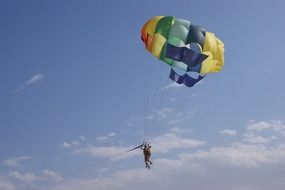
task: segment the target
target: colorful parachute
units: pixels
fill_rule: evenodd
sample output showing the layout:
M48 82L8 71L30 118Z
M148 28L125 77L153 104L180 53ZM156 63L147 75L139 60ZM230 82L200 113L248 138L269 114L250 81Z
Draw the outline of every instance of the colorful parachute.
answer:
M141 31L141 38L145 45L146 49L159 59L170 65L172 67L170 73L169 78L179 84L183 84L189 87L191 87L201 80L208 73L220 71L224 65L224 43L214 35L214 33L207 32L206 29L196 25L192 25L190 21L182 19L177 19L172 16L156 16L145 23ZM173 68L179 68L186 72L182 76L176 72ZM198 78L190 76L188 72L195 72L199 74Z

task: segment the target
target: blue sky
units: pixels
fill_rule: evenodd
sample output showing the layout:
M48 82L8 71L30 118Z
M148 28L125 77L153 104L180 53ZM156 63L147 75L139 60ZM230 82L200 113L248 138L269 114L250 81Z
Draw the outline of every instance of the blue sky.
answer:
M106 190L133 189L185 189L254 190L283 189L285 172L285 115L284 60L285 24L284 2L280 0L201 1L177 0L134 1L129 0L115 1L39 1L1 0L0 5L0 162L0 189L7 190L31 189L48 190L102 189ZM147 20L155 15L170 15L190 20L194 24L199 25L216 34L225 44L225 67L220 73L210 74L199 84L192 88L174 85L168 78L170 68L146 51L140 39L140 29ZM140 150L126 154L122 152L140 143L146 138L151 138L153 149L153 165L150 171L145 171Z

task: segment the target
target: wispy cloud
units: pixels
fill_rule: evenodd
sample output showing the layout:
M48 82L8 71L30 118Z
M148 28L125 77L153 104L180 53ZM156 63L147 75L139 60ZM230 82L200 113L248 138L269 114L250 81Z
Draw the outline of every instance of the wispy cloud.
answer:
M71 140L70 142L65 141L58 147L63 148L74 148L79 146L79 144L80 146L82 142L86 140L87 139L83 136L80 136L79 138L75 140Z
M240 136L239 140L233 143L232 142L219 146L203 146L206 142L198 140L180 137L182 130L175 128L168 133L158 136L152 141L153 151L156 155L153 159L153 164L151 170L151 174L140 166L130 169L123 169L117 170L105 176L73 179L67 180L63 183L54 185L50 190L63 190L67 189L72 190L80 189L84 190L93 189L110 189L114 190L127 189L133 189L142 190L146 188L142 185L146 183L154 189L161 189L170 190L179 187L179 189L213 189L226 190L230 189L237 190L243 190L247 189L254 190L264 190L271 189L282 190L284 187L285 163L285 144L280 143L272 144L262 142L262 140L258 143L248 142L243 139L260 136L259 128L255 130L249 129L245 126L246 133L245 134ZM141 151L135 151L125 154L124 152L130 148L129 146L97 146L93 145L83 148L78 148L72 152L77 155L85 154L97 158L106 158L112 160L128 158L141 155ZM60 175L52 171L47 170L38 176L32 173L21 173L17 171L10 172L10 177L14 178L26 183L34 183L41 180L51 178L57 181L62 179ZM171 159L163 157L164 153L171 153L171 151L180 149L183 151L175 151L176 157ZM268 133L262 136L267 139L277 138ZM275 131L276 127L267 127L261 131L266 130ZM234 133L232 132L225 132L226 135ZM247 134L254 134L251 136L244 135ZM183 149L190 149L193 151L188 151Z
M275 126L271 124L273 123L271 123L263 121L259 121L251 120L247 127L247 130L250 131L255 131L260 132L264 130L273 128ZM274 122L275 124L275 121Z
M262 121L250 120L247 126L246 127L246 131L243 135L243 142L258 144L265 144L277 139L278 139L278 136L284 137L285 135L285 126L282 121L278 120ZM266 136L265 137L266 132L269 133L274 134L276 135Z
M40 73L38 73L36 74L29 79L29 80L25 82L25 85L30 85L35 83L43 79L45 77Z
M184 112L174 112L173 115L170 116L167 122L167 124L172 125L170 126L177 125L178 125L191 119L195 116L196 113L197 115L198 109L195 108L191 110L187 110Z
M237 135L237 131L230 129L223 129L225 130L221 130L220 133L221 134L226 135L233 136Z
M104 136L100 136L96 137L97 142L98 141L102 141L100 142L105 141L106 141L110 139L111 138L116 136L116 133L112 132L108 133L108 134Z
M23 174L17 171L13 171L9 173L9 176L16 179L29 184L34 182L40 180L40 177L39 177L32 173L25 173Z
M260 135L257 135L253 133L246 133L243 135L244 137L243 141L245 142L257 144L265 144L270 142L271 138L264 137Z
M80 141L74 140L70 142L63 142L60 146L60 148L73 148L80 145L82 143Z
M67 189L74 190L80 187L82 189L110 189L114 190L127 189L135 189L140 190L145 189L140 184L148 183L148 185L155 189L164 189L168 190L177 188L184 189L216 189L225 190L232 189L236 190L247 189L255 190L266 189L283 189L284 183L283 177L285 174L284 170L285 148L285 144L267 145L267 139L278 138L271 135L264 136L258 135L259 131L268 130L275 131L283 128L279 121L274 127L245 127L246 132L237 142L227 144L220 146L209 147L208 149L194 149L190 154L187 150L179 154L177 159L155 158L151 176L143 168L139 168L119 171L114 173L108 177L96 178L89 180L70 181L61 186L57 186L56 190L60 190ZM206 142L202 141L179 137L178 135L184 129L176 128L172 128L171 132L157 137L152 141L153 150L156 154L168 152L181 148L186 148L190 149L202 147ZM102 155L109 151L110 157L118 152L111 149L96 149L97 154ZM225 135L237 135L237 131L230 129L226 129L219 132ZM270 179L273 173L279 174L274 176L274 180ZM245 134L255 134L251 136ZM207 183L204 183L206 178ZM263 121L266 123L273 123Z
M185 86L183 84L179 84L175 82L173 82L164 87L164 89L175 89Z
M147 184L154 189L161 189L170 190L179 187L179 189L213 189L226 190L230 189L237 190L261 190L271 189L282 190L284 187L284 177L285 173L284 169L285 149L285 145L281 145L269 148L265 146L257 145L248 145L239 143L228 146L213 147L204 151L199 151L192 153L180 154L177 159L156 159L152 168L151 175L143 168L137 168L118 171L109 176L90 179L82 179L66 181L64 184L57 185L53 190L62 190L66 189L73 190L80 189L84 190L91 189L110 189L114 190L127 189L133 189L142 190L146 187L142 184Z
M177 110L175 106L165 106L155 109L150 110L143 116L131 117L126 121L126 125L131 126L141 126L144 121L146 124L143 130L147 133L155 128L157 129L160 128L168 129L177 127L176 129L181 128L179 129L185 128L185 127L190 129L192 125L189 125L190 121L195 117L200 110L198 105L194 105L189 108L181 107L180 106ZM153 134L146 134L150 136Z
M64 179L57 173L51 170L45 169L43 171L43 176L41 178L45 180L51 180L57 182L61 181L62 180Z
M174 108L169 107L165 107L160 109L154 110L146 117L146 119L151 120L164 121L169 125L176 125L190 119L194 117L198 110L195 106L192 110L187 110L179 111L172 109Z
M40 73L38 73L34 75L22 85L16 89L16 92L18 92L22 90L28 86L32 85L38 82L39 82L39 81L44 79L44 75Z
M23 183L27 184L31 184L42 181L51 181L58 182L62 180L63 178L57 173L51 170L45 169L44 168L41 175L37 175L33 173L22 173L18 171L13 171L9 172L9 177L16 179L22 182Z
M72 147L72 144L71 144L67 142L63 142L60 146L62 148L68 148Z
M18 157L15 157L4 160L3 162L6 166L15 167L19 167L21 162L27 160L33 159L33 157L27 156L22 156Z
M165 153L175 149L188 148L194 148L202 146L206 143L203 141L189 139L178 137L176 134L172 133L166 133L168 134L161 135L156 137L152 142L152 144L154 148L153 150L157 153ZM141 153L137 151L129 152L125 154L127 150L128 150L134 147L128 146L107 146L89 145L88 147L82 148L77 149L72 152L75 154L86 154L92 157L104 157L110 159L115 160L133 157L134 156L140 155Z
M176 89L180 89L181 87L186 88L190 88L188 87L187 87L183 84L179 84L175 82L171 82L171 83L167 85L163 88L161 88L165 90ZM205 82L206 81L202 80L197 83L194 85L196 86L205 84Z
M13 185L13 181L12 183L8 178L4 176L0 176L0 189L3 190L16 190L16 188L14 184Z
M165 108L158 110L154 110L154 114L155 112L156 116L154 116L160 120L162 120L168 118L169 114L174 110L171 108Z
M202 160L207 161L215 161L216 164L222 165L226 165L234 167L243 167L248 168L261 167L265 164L281 163L281 162L285 157L285 145L277 146L273 147L267 147L263 145L250 145L237 142L229 146L213 147L206 151L198 152L191 154L181 154L182 157L191 159L193 161L195 160L201 162Z
M77 149L72 152L75 154L86 154L92 157L105 158L112 159L110 160L115 160L132 157L139 154L135 151L127 153L125 152L133 147L127 146L124 147L120 146L121 147L113 146L99 146L93 145L85 148L83 148Z
M174 127L170 129L170 132L173 133L178 134L182 134L191 133L192 131L193 130L188 128L184 129L186 128L176 127Z
M282 121L278 120L262 121L251 120L248 125L247 128L248 131L257 132L261 132L270 129L276 132L278 132L285 136L285 125Z
M204 145L205 143L204 141L188 139L189 138L182 138L173 133L168 133L163 135L162 135L155 138L152 143L154 147L155 152L159 152L164 153L174 149L189 148L194 148L199 147Z

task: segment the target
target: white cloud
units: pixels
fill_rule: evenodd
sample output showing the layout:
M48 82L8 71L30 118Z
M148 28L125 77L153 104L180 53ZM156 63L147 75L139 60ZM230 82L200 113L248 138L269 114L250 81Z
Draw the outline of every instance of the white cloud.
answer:
M130 117L130 118L126 120L126 125L130 127L134 126L137 121L137 118L133 117Z
M170 129L170 132L173 133L180 134L191 133L192 131L192 129L187 128L187 129L179 127L174 127Z
M164 87L164 89L168 89L179 88L185 86L183 84L179 84L175 82L173 82Z
M258 122L256 121L252 121L248 124L247 129L249 131L255 131L259 132L264 130L269 129L273 127L273 125L271 125L271 123L266 122L262 121Z
M160 136L156 137L152 142L154 151L157 152L166 153L164 152L169 152L170 150L184 148L194 148L199 147L204 145L205 143L204 141L194 140L183 138L178 137L176 134L171 133L167 133L167 134Z
M164 109L156 110L153 112L156 114L155 118L159 119L157 120L162 120L168 118L169 114L174 110L171 108L162 108Z
M172 133L168 133L163 135L155 137L153 141L151 143L153 147L153 151L157 153L165 153L169 151L174 149L187 148L194 148L199 147L205 144L205 142L204 141L194 140L183 138L178 137L176 134ZM127 147L104 146L97 146L93 145L85 148L80 148L73 151L74 154L85 154L89 155L93 157L103 157L115 160L127 158L139 155L139 151L133 151L126 154L125 154L128 149L134 148L129 146Z
M73 148L77 147L82 144L82 142L86 140L87 139L83 136L80 136L77 140L73 140L70 142L66 142L66 141L62 143L59 147L62 148Z
M34 75L22 85L16 89L16 92L18 92L22 90L28 86L29 86L38 82L43 79L44 79L44 75L40 73L38 73Z
M258 144L263 144L271 142L273 140L277 140L279 136L284 137L285 135L285 126L282 121L278 120L262 121L250 120L247 126L246 127L246 132L247 133L243 134L243 138L242 141L244 142ZM275 134L270 136L265 136L266 132L271 134Z
M257 144L269 143L272 138L269 138L258 135L256 135L253 133L247 133L243 135L244 137L243 141L245 142Z
M192 110L187 110L183 112L171 112L173 113L169 114L167 124L172 125L170 126L177 125L178 125L182 123L192 119L198 111L199 110L195 108Z
M37 175L33 173L21 173L18 171L13 171L9 172L9 177L16 179L20 181L25 184L32 185L33 185L39 182L48 181L58 182L62 180L63 178L57 173L51 170L45 169L44 168L41 175Z
M117 135L113 132L111 132L107 135L110 137L113 137Z
M167 89L165 90L172 89L178 89L182 87L187 88L184 84L179 84L175 82L171 82L171 83L164 87L163 89ZM200 80L199 82L194 85L196 86L205 84L205 81L204 80ZM194 76L194 78L198 77L199 76Z
M254 134L245 136L238 142L221 146L207 147L203 146L206 142L182 138L173 133L168 133L157 137L152 141L154 155L153 160L153 164L150 171L143 168L143 164L138 168L116 171L117 172L106 174L91 178L91 176L87 179L80 178L66 179L63 183L55 184L53 188L49 188L49 190L75 190L79 189L84 190L88 190L92 189L97 190L105 189L112 190L134 190L144 190L146 185L152 189L164 190L181 189L195 189L202 190L206 189L233 190L266 190L270 189L279 190L283 190L285 184L284 180L285 172L285 144L263 144L265 143L252 144L245 143L244 139L258 136L255 131L250 130L245 134ZM74 151L75 154L87 154L94 157L113 158L122 156L120 159L141 154L139 151L134 151L129 154L123 152L131 147L105 147L91 146L86 148L81 148ZM171 151L179 148L185 148L189 149L194 148L191 152L184 150L182 154L177 151L176 159L162 158L163 154L158 157L157 154ZM276 138L270 134L268 136L264 136L264 138L272 139ZM53 176L58 176L52 174L52 172L44 172Z
M86 154L92 157L102 157L114 160L116 160L131 157L139 154L137 153L139 152L134 151L127 153L125 152L128 150L134 147L123 147L105 146L89 146L91 147L81 148L73 151L74 154Z
M268 136L261 136L257 132L270 129L273 131L282 129L279 124L274 127L260 127L246 128L246 132L238 142L221 146L210 147L207 149L195 149L189 153L189 150L177 155L176 159L158 158L160 157L153 158L153 164L150 172L142 168L144 167L118 171L108 176L90 179L76 180L71 180L62 185L58 185L50 190L62 190L66 189L73 190L78 189L87 190L91 189L98 190L104 189L113 190L133 190L131 189L141 190L145 189L145 184L154 189L168 190L177 189L198 189L202 190L206 189L233 190L266 190L270 189L279 190L283 190L285 184L284 180L285 172L285 144L267 144L268 140L278 138L270 133ZM179 137L174 133L181 134L180 128L173 127L171 132L157 137L152 141L153 150L156 154L160 153L169 152L172 150L180 148L199 148L206 143L198 140L193 140ZM109 156L115 155L120 152L114 147L110 149L97 148L92 150L94 155ZM224 129L220 134L233 135L237 135L236 131L228 129Z
M48 179L53 180L53 181L58 182L62 180L63 178L57 173L53 171L46 169L44 171L43 169L43 174L47 180Z
M102 136L96 137L97 142L98 141L106 141L110 139L111 138L116 136L116 133L112 132L108 133L106 136Z
M234 167L239 167L250 168L261 167L265 164L272 164L277 163L282 164L282 161L285 157L285 145L279 146L274 147L276 148L270 148L263 145L251 145L240 143L235 143L231 146L217 147L213 147L206 151L202 151L191 154L187 154L181 155L181 158L186 158L192 160L190 161L195 161L215 162L216 164L229 166Z
M177 111L172 108L168 107L167 107L159 109L155 110L154 110L145 118L148 120L154 120L162 122L162 121L165 122L166 125L171 125L171 126L180 124L194 117L198 110L197 107L194 107L194 109L190 110Z
M21 165L19 164L23 161L33 159L32 157L26 156L19 156L21 157L16 157L7 159L3 161L4 164L11 167L17 167Z
M284 165L285 153L285 145L280 145L273 147L268 147L261 145L248 145L240 143L236 143L229 146L213 147L207 150L184 154L179 155L178 159L155 159L150 172L142 168L137 168L118 171L108 176L90 179L72 180L67 181L63 184L56 185L52 190L66 190L64 189L75 190L77 189L86 190L92 189L97 190L105 189L112 190L134 190L144 190L146 185L152 189L166 190L179 189L198 189L202 190L206 189L233 190L266 190L270 189L279 190L283 190L284 186L285 164Z
M0 176L0 189L3 190L16 190L16 187L15 186L10 180L3 176Z
M73 140L72 143L72 145L76 146L80 144L80 142L76 140Z
M229 129L223 129L225 130L221 130L220 133L221 134L226 135L233 136L237 135L237 131Z
M26 173L22 174L17 171L12 171L14 172L10 172L9 175L11 177L19 180L25 183L31 184L32 183L39 180L40 178L32 173Z
M154 135L149 133L154 132L155 132L162 131L161 129L164 128L165 130L176 127L178 128L182 126L189 129L193 126L190 124L190 120L199 112L199 108L197 105L193 105L190 109L188 107L183 109L179 109L177 110L170 106L166 106L159 109L155 109L151 110L143 117L133 117L127 120L127 125L130 126L144 126L140 128L142 129L145 136L152 136ZM106 140L106 139L105 135L103 139L102 137L102 140ZM139 132L138 130L135 132Z
M251 120L248 125L247 128L248 131L258 132L262 132L262 131L270 129L283 135L284 137L285 135L285 124L283 124L283 122L279 120L261 121L259 121Z
M68 148L72 147L72 144L65 142L63 142L62 145L59 146L62 148Z
M26 85L30 85L35 83L43 79L44 77L45 76L40 73L35 74L33 77L32 75L32 79L31 77L28 81L25 82Z

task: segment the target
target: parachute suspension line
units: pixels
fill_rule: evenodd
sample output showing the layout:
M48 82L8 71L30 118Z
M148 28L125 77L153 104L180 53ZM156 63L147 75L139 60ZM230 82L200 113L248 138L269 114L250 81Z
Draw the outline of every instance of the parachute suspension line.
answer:
M165 122L165 118L159 117L159 110L166 108L169 108L171 112L177 112L175 111L179 105L175 101L168 101L173 94L171 90L166 89L161 86L161 80L165 81L163 78L165 72L155 72L154 69L155 69L153 65L148 66L149 71L146 75L147 79L145 95L145 106L144 104L145 109L143 121L144 121L144 141L151 141L164 130L167 128L161 125ZM188 88L178 90L183 93L180 93L181 98L185 98L187 93L192 90ZM171 82L168 78L166 81ZM166 102L169 102L166 107Z
M150 137L151 123L150 117L151 117L152 106L150 105L152 105L153 97L153 73L154 67L153 63L150 67L150 69L149 74L150 72L149 79L149 88L148 93L149 97L147 114L146 114L144 119L147 121L146 131L146 135L144 140L147 141L148 141Z
M155 72L154 70L156 65L154 64L153 64L148 66L148 71L146 74L145 92L144 109L144 116L143 120L144 126L143 131L144 137L144 141L149 141L153 140L155 136L159 134L163 127L161 126L163 121L161 120L163 119L159 117L159 113L161 109L165 108L165 103L167 98L169 98L168 93L169 91L163 86L160 85L165 83L163 82L169 80L162 77L165 75L165 72Z
M146 133L146 128L147 122L146 124L145 118L147 111L147 106L148 102L147 104L148 98L148 92L147 94L149 87L149 72L145 72L144 87L144 110L142 118L143 120L143 138L145 137ZM146 69L146 71L150 70L149 68L150 66L148 65Z
M177 100L168 101L169 100L172 98L173 94L167 89L162 89L157 102L155 108L162 109L167 108L171 109L168 111L174 112L170 115L174 116L173 114L177 113L177 111L176 111L179 106L179 104L175 101ZM166 127L161 125L166 121L162 121L164 120L164 118L160 118L158 117L153 120L152 126L151 130L152 128L151 135L152 133L151 139L153 140L157 134L158 136L162 131L166 129ZM191 89L187 88L182 88L178 90L180 91L179 95L183 100L186 96L188 98L187 94L189 93L189 89L191 92ZM170 103L167 103L167 107L165 107L167 101ZM183 101L188 102L187 100L182 101L185 102ZM177 93L175 97L177 98ZM180 99L179 96L178 99ZM167 122L166 125L168 125ZM171 127L170 125L169 127Z
M162 120L159 116L155 117L152 121L152 133L151 131L152 136L152 140L154 139L156 135L158 135L160 131L159 129L162 129L162 122L161 124ZM160 92L159 96L158 101L157 101L155 106L156 112L155 114L158 115L160 110L158 109L163 109L163 107L162 107L165 103L167 93L164 89Z
M161 91L161 87L159 87L159 83L165 73L163 72L156 72L155 70L158 65L154 63L150 63L147 69L145 82L144 103L143 127L144 141L148 141L152 138L153 134L154 123L157 118L156 118L154 114L156 107L161 100L161 95L162 97Z
M153 64L151 68L150 85L150 92L149 90L150 97L148 114L146 118L148 122L148 126L147 127L148 131L147 138L144 140L149 141L150 141L153 135L153 122L155 119L154 111L155 109L155 104L158 100L159 90L159 80L156 78L163 73L154 71L157 65L158 64Z
M148 140L149 128L149 123L148 119L150 112L150 106L151 96L150 91L151 87L152 73L153 68L151 67L153 66L152 63L149 63L146 70L145 81L144 98L144 107L143 122L143 139L144 141Z
M50 180L41 182L42 183L35 184L32 188L31 186L30 190L40 190L48 185L62 184L63 183L67 180L65 178L73 175L79 172L86 170L95 166L100 165L109 161L113 158L119 157L123 155L128 153L129 152L126 151L122 152L115 154L112 158L108 159L103 159L101 160L96 162L92 162L81 167L73 169L64 173L61 175L59 176L63 179L59 182L53 181Z
M143 138L146 134L145 133L145 127L146 123L145 119L146 111L146 106L147 96L146 98L147 94L147 84L148 80L147 82L148 76L147 78L148 72L145 72L144 87L143 102L143 115L142 117L143 121L142 125L143 123Z
M150 97L152 98L152 101L150 103L150 108L149 113L151 113L151 117L149 118L148 119L149 127L148 125L149 131L149 139L150 141L154 139L157 134L158 136L157 129L158 128L160 128L161 122L160 118L158 117L159 111L161 108L161 106L165 104L166 97L167 93L167 89L163 89L165 88L160 85L162 84L161 82L166 80L162 77L166 74L163 72L155 72L157 73L151 81L152 86L151 91L152 93Z

